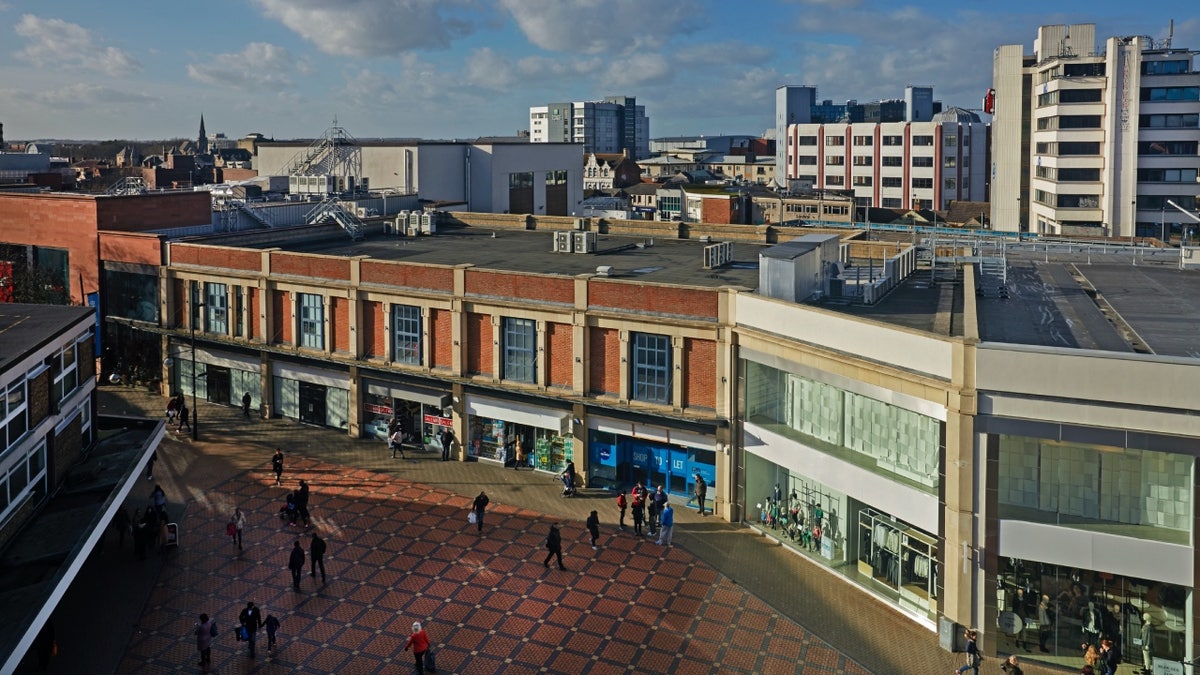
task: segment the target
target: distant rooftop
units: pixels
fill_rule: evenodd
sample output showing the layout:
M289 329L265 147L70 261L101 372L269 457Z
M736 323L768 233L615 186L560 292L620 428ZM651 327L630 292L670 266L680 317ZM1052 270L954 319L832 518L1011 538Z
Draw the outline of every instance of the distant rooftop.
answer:
M71 325L77 323L80 319L93 313L92 308L69 306L8 304L0 304L0 373L15 362L53 340Z

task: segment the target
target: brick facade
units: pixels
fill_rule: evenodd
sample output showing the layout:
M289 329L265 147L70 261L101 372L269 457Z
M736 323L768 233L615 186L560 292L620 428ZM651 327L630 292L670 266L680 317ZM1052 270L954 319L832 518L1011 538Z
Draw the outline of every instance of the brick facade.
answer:
M716 403L717 373L717 346L714 340L684 339L683 358L684 388L682 394L682 401L685 408L697 407L711 409L715 408Z
M272 274L329 280L346 281L350 280L350 259L341 257L279 252L272 252L270 261Z
M334 296L330 297L330 314L331 352L353 354L355 350L350 338L350 315L349 308L351 301L345 297Z
M571 388L573 384L574 357L573 350L573 326L564 323L547 322L545 327L546 333L546 345L548 370L547 375L547 386L556 387Z
M371 260L363 260L360 265L360 280L362 284L382 285L407 288L440 291L448 293L453 292L454 284L454 270L450 267Z
M599 307L673 316L690 316L715 320L718 315L719 290L711 289L700 289L675 286L656 286L653 293L647 292L645 284L622 281L601 281L593 279L588 283L589 305Z
M455 347L453 343L453 317L449 311L440 309L433 309L429 311L428 330L428 338L432 344L431 353L433 362L429 365L433 368L452 368Z
M466 355L466 375L491 375L493 359L493 342L491 319L490 315L475 313L468 313L465 319L467 348Z
M556 303L569 304L574 301L574 280L570 278L559 278L540 275L534 277L528 274L487 270L467 269L465 276L465 291L467 295L524 299L544 303Z
M387 342L384 330L383 303L375 301L363 301L360 313L358 330L362 341L362 357L367 358L384 358L387 354Z
M588 368L590 393L615 395L619 394L621 345L617 329L591 328L589 338Z

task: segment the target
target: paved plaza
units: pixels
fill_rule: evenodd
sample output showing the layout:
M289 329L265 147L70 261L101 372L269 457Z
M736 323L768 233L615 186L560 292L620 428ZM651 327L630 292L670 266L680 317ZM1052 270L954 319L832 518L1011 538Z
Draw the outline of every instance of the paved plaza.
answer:
M414 620L429 632L441 673L950 673L962 657L939 650L936 635L752 530L699 515L677 503L676 536L670 549L617 529L613 496L599 490L563 500L554 476L484 463L440 462L438 453L409 451L409 459L391 459L383 444L284 420L244 420L237 409L200 403L199 441L172 433L160 448L154 481L142 481L146 495L157 482L169 493L168 511L180 524L179 547L138 562L128 539L121 549L113 536L89 560L54 618L58 625L91 620L95 627L85 635L59 635L60 652L50 672L201 673L192 630L199 612L214 616L222 633L214 640L212 673L414 673L412 654L401 650ZM305 569L300 591L293 590L286 566L293 540L308 548L307 530L281 521L277 512L302 477L311 485L312 526L328 543L326 584ZM264 631L254 660L231 631L247 600L280 619L279 647L269 654ZM100 397L101 413L157 415L160 399L129 389L105 388ZM545 536L551 523L561 523L566 570L543 566ZM235 504L247 514L244 549L239 552L224 530ZM482 488L491 499L482 534L466 521L471 501ZM593 552L582 520L595 508L602 522L599 550ZM269 460L275 446L287 453L282 485L276 487ZM131 509L146 502L136 491L127 502Z

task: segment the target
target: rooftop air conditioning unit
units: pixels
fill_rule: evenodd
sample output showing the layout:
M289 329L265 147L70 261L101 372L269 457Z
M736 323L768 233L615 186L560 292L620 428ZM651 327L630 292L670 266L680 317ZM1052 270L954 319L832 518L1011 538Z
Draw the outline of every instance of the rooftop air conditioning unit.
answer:
M579 231L586 230L586 220L583 218L574 218L573 223L573 229Z
M368 216L368 209L364 207L356 207L354 213L356 217L360 218L364 218Z
M425 213L421 215L420 224L420 234L431 235L436 233L436 222L434 214L430 213Z
M583 231L581 232L573 232L574 238L574 253L594 253L596 249L597 233L589 231Z
M604 277L611 277L615 275L615 272L612 266L598 266L596 269L596 275Z
M553 252L558 253L571 253L574 249L574 240L572 236L573 232L562 231L560 232L554 232Z

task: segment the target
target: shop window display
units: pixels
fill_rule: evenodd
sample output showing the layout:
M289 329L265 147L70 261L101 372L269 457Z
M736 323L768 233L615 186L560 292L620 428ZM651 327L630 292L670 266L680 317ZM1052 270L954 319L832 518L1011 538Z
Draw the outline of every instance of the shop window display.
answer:
M1000 653L1021 653L1025 658L1074 667L1082 665L1090 650L1101 653L1104 641L1110 641L1124 663L1132 664L1134 673L1139 669L1152 670L1155 662L1179 664L1187 656L1187 612L1189 589L1177 585L1011 558L1001 558L996 584L996 596L998 639L997 648Z

